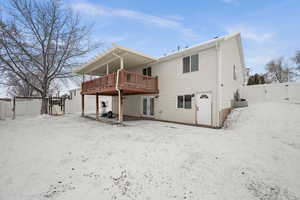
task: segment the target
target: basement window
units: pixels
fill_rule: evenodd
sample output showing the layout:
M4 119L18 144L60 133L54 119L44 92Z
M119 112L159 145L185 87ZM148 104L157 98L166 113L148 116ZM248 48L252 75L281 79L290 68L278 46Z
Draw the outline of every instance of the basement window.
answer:
M183 108L183 104L184 100L183 96L177 96L177 108Z
M192 108L192 95L179 95L181 96L177 96L177 108L181 108L190 109Z
M191 109L192 107L192 96L190 95L184 95L184 108L187 109Z

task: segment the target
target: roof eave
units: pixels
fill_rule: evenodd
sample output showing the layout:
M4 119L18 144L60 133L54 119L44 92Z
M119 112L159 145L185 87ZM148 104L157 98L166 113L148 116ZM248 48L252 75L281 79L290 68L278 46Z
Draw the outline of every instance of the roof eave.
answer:
M74 70L74 73L79 74L87 74L87 71L89 71L94 67L93 64L100 60L102 58L106 56L109 56L110 54L116 56L116 60L117 58L117 57L114 53L114 51L118 50L123 51L123 54L133 54L137 56L140 56L149 60L149 63L152 63L157 61L157 59L153 57L145 55L145 54L135 51L129 49L121 46L115 46L103 54L100 55L91 60L90 61L79 68ZM97 68L102 68L106 65L102 65Z
M190 52L196 51L199 50L203 50L214 47L215 43L235 37L240 35L240 33L234 33L229 35L228 35L211 40L207 41L203 43L192 46L181 51L177 52L164 56L158 58L158 62L161 62L169 60L189 53Z

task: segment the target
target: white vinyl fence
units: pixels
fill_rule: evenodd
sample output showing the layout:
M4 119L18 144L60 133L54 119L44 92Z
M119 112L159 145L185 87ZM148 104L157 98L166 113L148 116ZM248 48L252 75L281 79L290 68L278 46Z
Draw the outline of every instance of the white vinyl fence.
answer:
M16 104L16 108L15 113L16 117L21 116L36 116L40 114L40 112L42 101L41 99L16 99L15 104Z
M246 86L241 89L241 98L242 98L246 99L249 103L264 102L283 102L296 103L300 103L300 82L299 82L294 83L290 82L288 83L264 84L265 85L254 85Z
M16 117L21 116L36 116L40 114L41 104L42 100L40 99L19 99L17 98L15 102L16 106ZM73 96L72 99L66 99L66 105L65 109L66 113L81 113L81 95L76 95L78 96ZM0 119L8 118L12 117L12 113L13 103L11 102L4 101L0 101ZM96 111L96 99L95 95L85 95L85 113L95 113ZM105 102L106 106L105 112L111 111L112 109L112 97L110 96L99 96L99 104L100 114L102 110L102 102Z
M4 101L0 101L0 120L3 119L7 118L12 116L11 103L12 102Z

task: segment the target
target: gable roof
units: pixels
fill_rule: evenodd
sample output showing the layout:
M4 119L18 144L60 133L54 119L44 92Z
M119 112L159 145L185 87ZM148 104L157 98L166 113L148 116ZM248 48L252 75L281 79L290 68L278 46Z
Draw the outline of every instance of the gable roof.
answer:
M110 71L115 69L113 68L119 68L120 64L119 56L122 56L124 59L124 64L125 68L132 68L148 64L157 61L157 59L129 49L121 46L115 46L104 53L91 60L75 71L75 73L80 74L85 74L94 75L105 74L106 70L106 65L109 64Z
M133 50L120 46L115 46L104 53L96 57L88 62L78 69L77 68L74 72L78 74L83 74L96 75L105 74L106 70L106 65L109 64L110 71L113 71L119 68L120 62L118 56L124 56L124 64L125 68L132 68L150 64L163 62L172 59L190 54L194 52L203 50L214 47L219 42L234 38L238 38L237 39L239 46L239 50L240 56L242 60L241 61L244 67L244 60L240 33L236 33L227 35L210 40L178 51L158 58L154 58Z
M158 58L158 62L166 61L172 59L186 55L196 51L203 50L208 48L215 47L215 45L216 43L236 37L237 38L239 38L239 42L241 46L240 35L240 33L235 33L233 34L227 35L210 40L193 46L183 49L173 53L169 54L165 56L162 56Z

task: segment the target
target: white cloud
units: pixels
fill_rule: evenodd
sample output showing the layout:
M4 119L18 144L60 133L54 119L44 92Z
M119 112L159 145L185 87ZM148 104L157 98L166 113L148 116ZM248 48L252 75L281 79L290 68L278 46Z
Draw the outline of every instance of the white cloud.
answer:
M241 32L243 38L257 42L263 42L272 41L273 37L274 37L274 33L270 32L264 32L258 31L254 28L246 25L233 25L235 26L226 27L225 30L226 32L231 33Z
M239 0L220 0L224 3L230 4L234 4L239 3Z
M190 39L199 40L200 35L191 29L184 26L181 21L183 18L177 15L173 15L173 17L163 17L152 15L147 14L142 12L126 9L111 8L103 6L99 4L95 4L84 2L79 3L75 3L71 4L71 8L75 11L79 12L86 15L98 16L111 17L116 17L125 18L138 21L143 23L152 25L157 27L170 29L182 33L186 37ZM174 16L176 16L176 20Z
M97 38L94 38L94 41L102 43L118 43L123 41L127 39L128 37L124 35L125 36L116 36L110 35L112 36L106 35L97 35ZM100 38L102 39L99 39Z

